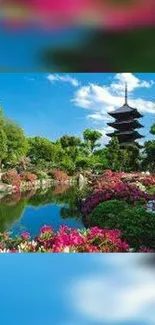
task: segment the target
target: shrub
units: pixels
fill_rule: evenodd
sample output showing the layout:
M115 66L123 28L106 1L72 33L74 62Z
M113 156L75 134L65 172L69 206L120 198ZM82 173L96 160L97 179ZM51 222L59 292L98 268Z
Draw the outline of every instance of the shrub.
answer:
M139 207L132 207L124 202L120 202L116 200L112 200L100 204L93 210L89 217L91 227L92 226L97 226L101 228L108 229L119 229L122 235L122 239L127 241L131 247L138 249L142 246L147 247L151 249L155 249L155 214L147 211L143 207L137 206Z
M20 177L21 181L29 182L33 182L37 180L37 176L36 175L31 173L32 172L24 172L20 174Z
M69 180L69 179L68 175L64 172L60 170L56 169L54 170L52 170L48 172L48 176L49 175L55 180L59 182L64 182Z
M48 178L48 177L47 173L46 173L42 171L35 171L34 173L36 176L38 180L43 180Z
M11 170L9 171L4 174L3 174L1 179L3 183L15 186L20 186L21 180L20 181L20 176L18 174L15 170Z
M117 199L124 200L130 203L135 203L143 199L144 201L153 200L155 196L144 192L144 189L138 189L137 184L133 185L128 181L121 181L125 174L121 173L115 173L108 170L106 171L105 171L103 176L101 177L93 184L92 189L92 193L86 198L85 202L83 202L81 209L82 209L82 213L87 214L91 212L99 203L109 200L112 200Z

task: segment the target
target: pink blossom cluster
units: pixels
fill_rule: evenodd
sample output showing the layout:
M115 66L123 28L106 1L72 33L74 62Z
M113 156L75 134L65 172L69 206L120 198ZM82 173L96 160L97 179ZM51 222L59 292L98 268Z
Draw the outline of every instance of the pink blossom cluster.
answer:
M48 175L49 175L58 182L63 183L63 182L67 182L69 179L69 177L65 172L58 169L56 169L48 171Z
M24 172L20 174L20 180L22 181L29 182L33 182L37 180L37 176L34 174L30 172Z
M33 0L29 1L25 0L17 0L13 1L13 6L14 10L11 11L12 5L12 0L8 1L1 4L1 10L5 17L7 17L7 11L11 22L18 21L21 25L26 23L36 23L44 26L55 27L86 24L90 24L109 29L117 29L119 30L132 28L149 25L153 25L155 21L155 0L126 0L119 3L118 0L64 0ZM22 11L18 9L22 7ZM14 13L16 8L16 16ZM12 17L10 16L12 11Z
M115 199L125 200L126 201L135 203L139 201L140 199L144 199L144 201L154 200L155 199L155 195L151 195L141 190L135 185L131 184L131 177L129 182L129 178L128 180L129 174L125 175L125 173L121 173L113 172L109 170L106 170L101 178L97 180L93 186L92 192L86 199L82 204L81 209L82 213L86 214L85 215L90 213L98 204L104 201Z
M54 232L51 226L44 225L41 229L39 235L32 241L28 232L24 232L20 237L12 238L10 237L9 233L5 232L2 234L0 234L0 252L3 253L7 252L14 253L32 252L33 253L37 252L66 253L74 253L78 252L82 253L86 252L93 253L127 252L136 251L133 249L131 249L127 243L121 239L121 234L119 230L101 229L97 227L93 227L87 230L86 229L82 230L73 229L66 226L61 226L58 232ZM145 247L140 248L140 252L153 252Z

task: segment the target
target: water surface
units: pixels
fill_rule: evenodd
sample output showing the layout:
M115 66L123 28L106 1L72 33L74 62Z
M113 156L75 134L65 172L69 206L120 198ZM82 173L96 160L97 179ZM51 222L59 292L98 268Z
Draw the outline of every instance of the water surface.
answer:
M36 236L43 225L51 225L56 232L61 225L66 225L72 228L82 229L84 227L82 221L80 210L78 206L78 188L74 187L68 187L65 185L59 187L46 190L42 191L40 190L35 193L34 191L22 194L15 194L11 196L7 196L0 200L0 232L11 231L13 236L20 234L24 231L29 231L32 237Z

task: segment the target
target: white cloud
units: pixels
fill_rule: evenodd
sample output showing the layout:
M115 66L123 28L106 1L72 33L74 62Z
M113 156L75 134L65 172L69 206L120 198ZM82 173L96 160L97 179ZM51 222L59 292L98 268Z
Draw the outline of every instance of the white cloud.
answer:
M115 90L119 92L120 93L124 94L124 85L127 81L128 89L128 91L131 92L135 90L137 88L148 88L152 87L153 84L154 86L154 82L153 80L149 81L142 80L135 76L134 74L130 73L117 73L115 76L113 81L110 87L113 90Z
M58 82L64 82L68 83L74 87L78 87L80 84L80 83L77 79L72 77L68 75L63 74L59 75L61 74L49 74L47 77L47 78L51 83Z
M155 314L155 278L154 271L143 265L139 265L140 259L146 254L102 254L95 261L98 259L101 263L101 271L99 275L97 271L93 274L79 279L75 282L71 284L70 296L71 306L73 306L74 310L88 321L101 322L112 323L127 321L149 322L147 324L154 324Z
M137 88L148 88L154 85L154 81L147 81L138 79L136 76L130 73L121 73L123 74L118 73L114 77L110 85L109 86L105 85L89 84L80 88L76 92L72 101L76 106L87 109L92 111L93 113L87 115L92 119L97 120L104 120L107 113L116 109L120 107L124 104L124 86L126 80L128 84L129 101L128 101L130 106L137 108L140 112L145 113L150 113L155 114L155 104L151 101L140 98L133 99L132 92Z

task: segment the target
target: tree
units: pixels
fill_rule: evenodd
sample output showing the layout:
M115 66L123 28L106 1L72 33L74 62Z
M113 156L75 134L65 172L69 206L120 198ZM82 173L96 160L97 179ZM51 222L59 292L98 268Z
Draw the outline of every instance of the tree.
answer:
M108 149L106 154L107 156L109 168L115 171L119 170L121 168L120 155L120 147L119 142L117 137L113 137L110 141L108 145L107 144L107 149Z
M50 162L54 162L54 160L55 152L53 143L49 140L45 138L39 136L35 136L37 137L28 138L29 147L28 154L27 154L30 158L33 164L34 162L35 164L42 160L45 161Z
M1 165L3 160L6 156L7 152L7 137L4 131L2 130L4 129L0 129L0 167L1 169Z
M155 122L151 127L150 132L152 135L155 135Z
M144 152L145 156L143 160L143 167L146 169L148 169L153 172L155 171L155 140L148 140L150 141L146 141L144 145Z
M0 128L4 126L4 122L3 111L1 107L0 108Z
M21 160L26 154L28 149L28 143L23 131L19 126L10 121L5 121L4 130L5 133L7 138L7 156L5 160L5 163L13 164L14 165L18 164Z
M60 142L62 146L63 150L64 149L68 147L76 147L80 146L81 142L81 141L78 137L65 135L64 136L60 138Z
M88 146L89 148L90 146L92 153L93 151L95 148L95 147L100 146L100 144L96 144L97 141L101 139L102 135L102 133L98 131L90 129L86 129L83 134L84 139L86 143Z
M144 168L147 169L148 169L153 172L155 171L155 141L154 139L152 140L146 141L144 145L144 156L143 163L142 163ZM150 133L153 135L155 135L155 123L151 126L150 131Z

